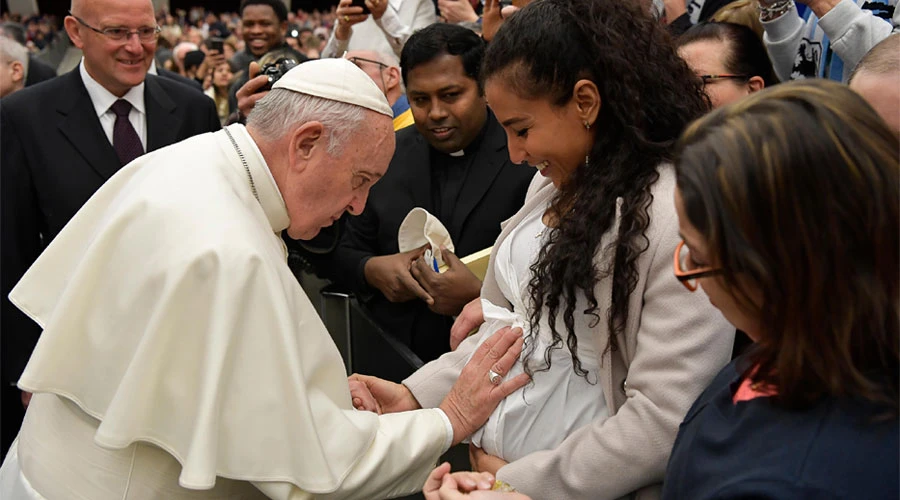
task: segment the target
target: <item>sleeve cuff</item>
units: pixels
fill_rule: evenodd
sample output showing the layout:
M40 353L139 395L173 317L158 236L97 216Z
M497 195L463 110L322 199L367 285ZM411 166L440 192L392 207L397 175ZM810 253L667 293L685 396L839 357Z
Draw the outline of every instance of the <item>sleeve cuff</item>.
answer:
M454 430L448 416L440 408L436 408L444 423L446 431L445 438L441 454L445 453L451 447L453 438Z
M766 22L762 22L765 32L766 37L770 42L775 43L788 38L797 31L802 23L802 21L796 8L796 4L793 4L790 9L786 13L771 21Z

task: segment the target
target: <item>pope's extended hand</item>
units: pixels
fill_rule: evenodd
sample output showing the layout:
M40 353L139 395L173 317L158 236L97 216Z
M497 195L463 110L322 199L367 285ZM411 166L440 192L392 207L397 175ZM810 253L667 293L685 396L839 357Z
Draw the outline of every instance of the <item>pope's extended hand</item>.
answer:
M389 255L373 257L366 262L364 269L365 278L367 283L381 291L390 302L404 302L418 298L431 305L435 302L432 298L419 284L413 277L410 271L413 262L423 254L428 245L424 245L416 249L405 252Z
M442 247L441 254L448 267L444 272L435 272L431 263L426 262L427 258L420 257L414 262L410 269L411 274L416 281L433 300L429 307L434 313L450 316L459 314L465 305L479 296L482 283L453 253Z
M523 373L509 379L503 380L521 354L523 344L522 329L505 327L500 329L481 344L463 369L450 392L439 406L449 418L454 430L453 445L470 435L483 425L502 399L529 382L529 376ZM492 377L490 372L494 372L499 377Z
M532 500L528 497L519 493L509 493L490 490L494 482L494 478L490 473L462 472L450 473L450 464L445 462L433 470L423 487L423 493L426 500Z
M258 91L268 83L268 77L260 74L260 66L256 61L250 63L248 70L249 79L236 93L237 103L241 116L245 117L249 115L256 103L268 93L267 91L262 92Z
M371 376L356 374L352 374L349 378L350 391L353 405L360 410L371 411L380 414L414 410L421 408L418 402L406 386Z
M482 307L481 298L477 297L463 307L461 312L452 325L450 332L450 346L451 350L456 350L460 343L464 340L477 328L485 322Z

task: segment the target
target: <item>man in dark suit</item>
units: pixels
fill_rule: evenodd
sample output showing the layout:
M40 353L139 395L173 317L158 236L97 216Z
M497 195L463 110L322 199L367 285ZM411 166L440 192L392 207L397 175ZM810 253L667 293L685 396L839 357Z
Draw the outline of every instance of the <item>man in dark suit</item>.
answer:
M363 215L350 219L332 263L338 280L352 287L382 328L412 349L425 362L449 350L449 327L464 305L479 295L481 283L452 253L443 252L450 269L440 274L432 272L416 281L411 270L424 249L399 253L398 229L411 208L422 207L439 219L448 230L458 255L464 256L492 246L500 230L500 223L513 215L521 206L534 171L510 163L504 130L488 110L477 79L484 50L483 41L470 30L450 24L434 24L410 36L401 54L401 68L416 126L397 131L395 153L386 175L372 189Z
M158 30L150 0L73 0L71 14L65 18L65 27L75 46L83 50L83 62L70 73L23 90L0 101L0 271L2 310L0 333L0 388L3 392L2 417L2 452L6 451L20 424L23 404L29 398L14 387L40 334L39 328L8 302L7 294L29 266L89 197L126 163L145 152L155 150L197 134L219 129L219 121L211 99L178 83L146 74L156 48Z

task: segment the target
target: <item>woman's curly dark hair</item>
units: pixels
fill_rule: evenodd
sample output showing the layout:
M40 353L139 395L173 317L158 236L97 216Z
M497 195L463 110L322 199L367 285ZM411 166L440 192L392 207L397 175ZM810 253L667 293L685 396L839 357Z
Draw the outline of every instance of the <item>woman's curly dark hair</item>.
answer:
M548 99L555 107L569 103L577 80L590 79L599 89L601 103L589 165L577 169L552 199L550 210L561 218L531 269L529 327L536 332L545 306L553 341L544 354L545 366L540 371L549 369L551 350L561 348L562 338L556 326L560 313L568 335L566 339L577 374L587 376L577 356L577 341L574 330L578 292L586 296L588 308L580 313L593 316L592 327L597 325L605 313L610 333L608 349L617 350L617 336L623 333L628 317L628 302L638 283L637 259L650 245L645 233L649 223L650 188L658 178L657 166L672 159L675 142L687 124L710 109L700 82L677 53L666 29L634 3L587 0L538 0L509 18L488 47L482 71L484 82L500 77L508 90L525 99ZM610 276L610 269L598 269L592 257L603 251L614 264L611 306L603 312L594 291L597 282ZM619 196L623 199L618 237L608 248L599 248L601 238L614 223ZM529 342L528 358L537 343ZM526 373L534 372L526 361Z

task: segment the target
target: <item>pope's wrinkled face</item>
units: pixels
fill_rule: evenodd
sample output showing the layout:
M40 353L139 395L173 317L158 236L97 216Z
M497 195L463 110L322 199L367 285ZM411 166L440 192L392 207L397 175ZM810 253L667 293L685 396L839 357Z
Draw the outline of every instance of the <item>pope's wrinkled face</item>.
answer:
M310 240L323 228L330 226L346 212L359 216L364 209L370 189L386 172L394 150L394 136L392 118L369 110L360 128L350 135L351 139L345 143L342 151L333 156L325 151L328 140L321 140L322 146L316 148L301 175L295 177L289 186L285 199L291 221L287 234L294 239Z
M157 38L142 41L137 34L130 34L126 40L117 41L104 34L94 31L91 27L101 31L111 28L124 28L130 31L157 26L151 1L119 0L92 0L81 5L77 12L72 13L84 22L80 22L73 16L65 17L66 30L76 47L83 51L85 68L92 77L112 94L121 97L131 88L143 82L156 51Z

